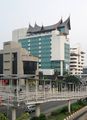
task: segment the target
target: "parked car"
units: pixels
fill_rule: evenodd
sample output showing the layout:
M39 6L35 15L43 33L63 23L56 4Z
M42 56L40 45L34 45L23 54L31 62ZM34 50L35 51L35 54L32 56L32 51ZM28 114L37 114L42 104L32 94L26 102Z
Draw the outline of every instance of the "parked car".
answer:
M27 106L25 111L30 113L31 112L35 112L36 106L34 105L29 105Z

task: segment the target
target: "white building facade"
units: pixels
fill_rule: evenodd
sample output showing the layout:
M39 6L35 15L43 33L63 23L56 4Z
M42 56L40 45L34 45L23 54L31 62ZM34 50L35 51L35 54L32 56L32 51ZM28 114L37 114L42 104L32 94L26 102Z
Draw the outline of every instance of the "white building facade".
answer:
M70 74L77 75L82 74L83 73L84 59L85 55L84 57L85 54L83 50L81 48L79 44L78 46L70 49Z
M16 29L13 31L12 32L12 40L15 41L19 41L17 40L21 39L25 37L27 32L27 28L19 28L21 29Z

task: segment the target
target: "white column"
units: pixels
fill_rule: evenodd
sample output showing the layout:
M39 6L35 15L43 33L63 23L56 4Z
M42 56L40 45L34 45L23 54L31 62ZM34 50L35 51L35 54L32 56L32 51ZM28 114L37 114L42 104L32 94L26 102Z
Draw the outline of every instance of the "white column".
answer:
M29 87L28 80L27 78L26 81L26 98L29 98L28 97ZM29 99L27 99L27 100L28 100Z
M68 112L71 113L71 103L69 99L68 102Z
M9 88L12 88L12 79L9 79Z
M35 113L37 117L40 115L40 104L36 104L36 113Z
M60 89L61 93L62 91L62 83L60 83L61 88Z
M50 78L50 95L52 95L52 82Z
M38 96L38 83L36 79L36 101L38 97L37 94Z
M17 103L18 102L19 92L19 86L18 88L19 84L19 79L17 79L17 97L16 95L17 99Z
M45 78L44 80L44 100L45 98Z
M61 59L60 63L60 67L61 71L60 69L60 75L63 76L63 61Z
M16 120L16 108L14 106L12 109L12 120Z

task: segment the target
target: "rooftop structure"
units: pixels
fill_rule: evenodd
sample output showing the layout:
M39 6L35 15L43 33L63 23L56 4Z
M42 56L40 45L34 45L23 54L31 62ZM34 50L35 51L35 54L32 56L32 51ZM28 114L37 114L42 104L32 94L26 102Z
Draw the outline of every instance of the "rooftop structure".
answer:
M44 25L40 26L35 23L35 25L33 28L29 23L29 27L27 31L27 35L31 35L41 33L50 32L57 29L59 31L62 33L67 35L68 33L69 35L69 30L71 29L70 22L70 17L65 21L63 23L62 19L57 23L53 25L47 26L42 26Z

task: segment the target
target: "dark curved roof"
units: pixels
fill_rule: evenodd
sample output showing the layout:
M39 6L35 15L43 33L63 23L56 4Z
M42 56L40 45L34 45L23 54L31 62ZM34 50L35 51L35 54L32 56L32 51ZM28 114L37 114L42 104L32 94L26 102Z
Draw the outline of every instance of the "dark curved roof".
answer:
M70 22L70 17L68 17L68 19L63 22L61 18L60 21L55 24L48 26L42 26L44 25L40 26L35 23L35 26L33 28L29 23L29 27L27 31L27 36L28 34L32 35L30 34L40 33L48 31L50 31L61 28L62 27L67 27L69 31L71 29Z
M71 29L70 22L70 17L68 17L64 22L60 24L60 27L66 26L66 24L69 30Z

